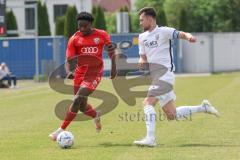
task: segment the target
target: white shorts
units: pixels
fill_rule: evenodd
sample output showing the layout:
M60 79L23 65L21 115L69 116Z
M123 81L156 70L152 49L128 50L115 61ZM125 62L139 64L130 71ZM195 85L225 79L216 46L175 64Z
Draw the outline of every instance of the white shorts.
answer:
M175 81L175 76L173 72L169 70L167 70L166 73L161 76L158 76L159 74L156 73L155 75L159 77L157 77L154 78L155 80L149 88L148 95L149 96L153 96L157 98L158 99L161 106L162 107L168 103L169 101L174 100L174 101L176 100L176 96L173 90L173 88Z
M159 102L161 107L165 106L168 102L172 100L175 101L176 100L176 96L174 92L175 91L171 91L163 95L155 97L158 98Z

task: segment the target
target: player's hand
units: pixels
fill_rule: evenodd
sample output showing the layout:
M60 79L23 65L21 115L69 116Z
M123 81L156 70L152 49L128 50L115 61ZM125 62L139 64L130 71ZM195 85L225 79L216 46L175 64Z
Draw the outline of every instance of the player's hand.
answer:
M191 43L197 42L196 41L196 39L192 34L188 33L187 36L187 40Z
M144 63L138 63L138 66L139 70L144 70Z
M74 77L75 77L73 72L69 72L66 77L68 79L74 79Z
M106 51L109 53L113 53L115 50L117 46L115 43L111 43L105 47Z
M148 64L147 61L140 57L138 65L139 70L145 70L146 69Z
M110 79L114 79L117 75L117 69L116 68L112 68L110 74Z
M195 43L196 41L196 39L193 35L191 38L190 36L189 42L191 43Z

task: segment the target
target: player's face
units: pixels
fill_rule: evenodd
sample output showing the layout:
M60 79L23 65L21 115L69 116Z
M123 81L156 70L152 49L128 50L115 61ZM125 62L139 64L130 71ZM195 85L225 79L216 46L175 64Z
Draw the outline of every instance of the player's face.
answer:
M145 31L149 30L151 26L150 20L148 15L147 17L144 13L142 13L139 18L140 24L140 25L143 29Z
M78 23L78 27L79 31L83 33L83 35L87 35L91 33L92 29L92 25L91 22L84 20L79 20Z

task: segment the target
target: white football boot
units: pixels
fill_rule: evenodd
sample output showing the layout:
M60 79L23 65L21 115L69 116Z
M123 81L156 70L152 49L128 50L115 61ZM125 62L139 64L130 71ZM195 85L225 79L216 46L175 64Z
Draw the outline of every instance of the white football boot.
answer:
M63 131L65 131L61 128L58 128L58 129L50 134L49 133L49 138L54 141L56 141L58 135Z
M205 109L205 113L212 114L218 117L220 116L219 112L212 106L208 100L203 100L201 106Z
M140 146L144 146L153 147L157 146L156 140L157 139L153 138L146 137L142 139L137 141L134 141L134 144Z

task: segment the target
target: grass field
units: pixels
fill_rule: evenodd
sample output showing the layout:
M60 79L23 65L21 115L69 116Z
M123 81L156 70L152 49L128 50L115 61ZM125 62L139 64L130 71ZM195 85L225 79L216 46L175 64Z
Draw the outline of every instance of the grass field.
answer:
M137 99L138 102L136 106L130 107L120 99L116 109L102 117L103 130L100 134L96 134L94 125L92 121L74 122L68 129L75 135L75 143L72 149L62 150L56 144L48 139L48 134L58 127L61 121L55 116L54 109L55 105L61 100L73 97L70 95L66 95L58 93L50 89L47 83L42 83L38 84L30 81L20 81L18 89L0 89L0 160L87 160L180 160L240 160L240 154L240 73L229 73L227 74L218 74L209 76L191 77L178 77L176 81L175 89L177 96L177 105L193 105L201 103L202 99L207 98L215 105L221 114L221 118L217 118L211 115L203 114L194 115L191 120L177 121L168 122L168 120L158 121L156 131L158 144L157 148L138 147L131 144L135 140L141 138L145 135L145 123L142 121L128 121L120 116L126 113L131 114L143 113L141 104L142 98ZM114 93L110 80L104 78L99 88ZM93 104L98 105L99 101L93 100ZM156 110L161 109L157 105Z

